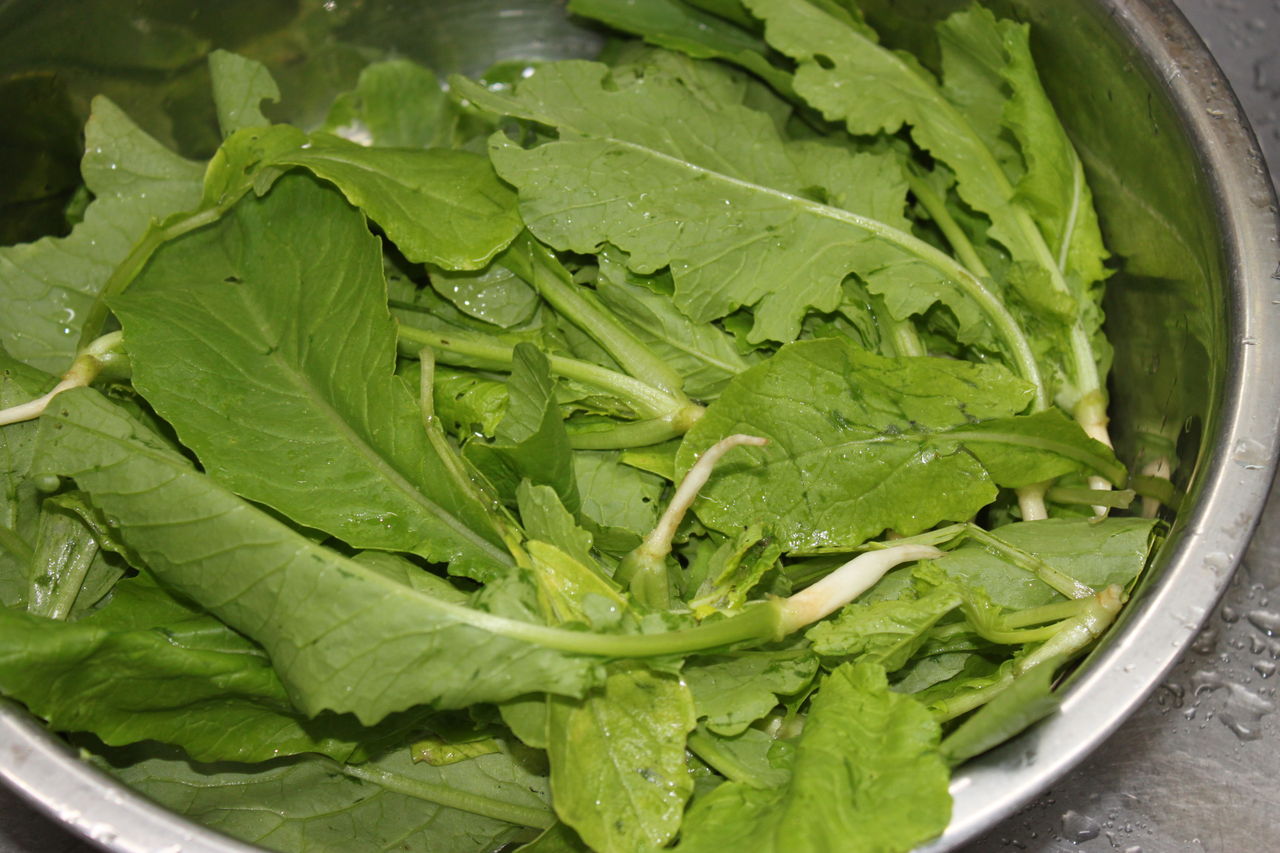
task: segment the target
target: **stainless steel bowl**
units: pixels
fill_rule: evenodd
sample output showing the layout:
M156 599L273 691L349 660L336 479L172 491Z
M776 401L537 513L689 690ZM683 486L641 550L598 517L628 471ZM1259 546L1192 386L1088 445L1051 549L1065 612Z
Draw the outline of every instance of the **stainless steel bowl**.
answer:
M1187 492L1168 539L1117 626L1067 684L1062 711L1009 743L966 765L954 778L955 812L951 827L928 853L953 849L1012 813L1096 748L1146 696L1187 646L1223 590L1247 544L1271 483L1280 433L1280 233L1274 196L1256 143L1225 80L1202 43L1169 0L1000 0L1002 12L1032 22L1035 48L1049 90L1083 154L1117 268L1108 299L1108 328L1115 345L1113 426L1121 456L1132 463L1166 451L1178 459L1173 480ZM225 853L255 849L179 818L89 766L16 706L0 702L0 777L38 807L109 850ZM597 44L592 34L553 23L562 13L555 0L337 1L353 11L349 33L440 68L475 72L496 58L584 56ZM944 12L959 5L951 0L914 0L923 14ZM0 22L16 4L0 2ZM236 4L243 15L254 15L251 5Z

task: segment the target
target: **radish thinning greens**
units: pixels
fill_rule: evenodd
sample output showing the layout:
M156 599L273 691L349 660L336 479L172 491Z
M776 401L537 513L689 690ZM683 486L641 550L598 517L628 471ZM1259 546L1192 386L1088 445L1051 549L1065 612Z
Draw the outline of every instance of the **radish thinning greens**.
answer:
M951 769L1054 711L1056 679L1111 625L1163 530L1156 519L1127 511L1136 495L1108 437L1101 299L1108 258L1082 165L1035 71L1028 28L973 5L914 35L916 54L885 44L860 10L836 0L571 0L568 11L612 34L599 59L545 62L444 79L404 58L371 62L314 128L269 121L281 91L263 63L225 50L207 55L220 143L204 163L175 154L104 96L96 98L84 134L84 206L68 234L0 248L0 693L23 704L97 763L158 802L232 835L278 850L610 851L910 851L947 827Z

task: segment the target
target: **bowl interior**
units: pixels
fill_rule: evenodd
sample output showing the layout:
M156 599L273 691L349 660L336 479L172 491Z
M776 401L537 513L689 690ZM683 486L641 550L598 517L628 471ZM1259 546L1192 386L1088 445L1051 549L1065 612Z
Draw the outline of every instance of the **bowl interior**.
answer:
M984 830L1032 797L1104 739L1155 684L1189 641L1227 581L1265 499L1276 444L1277 362L1264 343L1277 344L1277 316L1266 286L1278 256L1270 191L1250 134L1208 53L1170 4L1161 0L1001 0L1002 13L1031 23L1042 76L1083 157L1115 268L1105 305L1115 354L1111 386L1113 431L1121 457L1134 471L1168 470L1185 497L1154 567L1115 630L1071 681L1062 713L962 769L955 778L956 812L951 830L931 850L949 849ZM602 42L599 32L565 22L562 4L545 0L464 0L308 3L311 27L328 38L261 35L296 17L298 4L284 0L222 3L216 19L199 2L121 2L112 5L141 19L199 21L212 43L232 49L251 48L281 80L285 104L275 116L305 125L318 121L331 94L348 87L371 54L393 51L445 72L477 73L496 61L592 56ZM0 772L28 796L86 833L110 820L115 849L143 849L132 841L181 841L183 851L249 849L167 814L77 761L16 708L0 705L0 742L20 757ZM70 114L83 113L88 92L103 88L150 131L192 156L207 156L215 142L210 105L195 99L157 102L151 80L190 72L199 91L199 71L160 56L142 78L124 81L89 47L30 30L38 2L0 2L0 45L26 43L0 62L0 74L22 69L57 80L48 98ZM865 4L888 42L918 40L922 22L968 4L951 0L916 0L905 15L889 0ZM115 800L106 818L93 811L103 789ZM327 91L302 85L319 69ZM182 115L205 117L183 130Z

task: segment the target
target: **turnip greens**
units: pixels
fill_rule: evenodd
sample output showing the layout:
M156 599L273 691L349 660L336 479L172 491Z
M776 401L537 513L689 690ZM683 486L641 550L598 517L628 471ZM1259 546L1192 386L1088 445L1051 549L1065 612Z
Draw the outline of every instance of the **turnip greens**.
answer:
M598 61L548 62L478 80L437 77L405 59L371 63L317 129L270 123L261 108L280 94L264 65L227 52L208 57L222 144L206 164L176 156L100 97L86 126L82 177L92 200L69 235L0 248L0 688L147 796L225 832L277 850L653 850L906 851L940 834L950 818L949 769L1053 712L1055 679L1110 626L1161 531L1156 521L1124 513L1134 495L1107 438L1101 299L1107 257L1082 166L1034 71L1027 27L973 6L939 24L934 51L918 57L883 46L860 12L839 0L571 0L570 11L620 32Z

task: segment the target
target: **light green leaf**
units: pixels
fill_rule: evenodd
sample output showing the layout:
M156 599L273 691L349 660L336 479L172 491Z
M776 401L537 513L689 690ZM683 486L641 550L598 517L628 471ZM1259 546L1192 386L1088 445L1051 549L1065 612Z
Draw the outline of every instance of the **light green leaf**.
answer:
M660 500L665 484L661 477L621 464L619 452L580 451L573 454L577 481L582 501L582 515L599 525L608 528L617 528L635 535L638 539L649 532L656 524L661 507Z
M430 283L437 293L455 306L458 310L467 315L502 328L509 328L526 323L531 319L540 302L537 292L523 280L505 267L495 263L478 272L466 271L431 270Z
M683 853L739 849L770 853L825 853L836 850L854 853L885 853L908 850L942 832L951 816L947 768L938 750L939 728L925 708L913 699L888 691L883 669L873 664L845 664L829 675L820 687L791 762L791 781L783 787L761 790L736 781L725 783L695 803L687 817L677 849Z
M1099 590L1113 583L1127 586L1146 564L1156 523L1150 519L1109 517L1100 521L1089 519L1052 519L1011 524L994 529L992 535L1043 560L1065 574ZM1062 601L1063 597L1026 570L1016 567L977 543L968 543L933 562L949 575L984 591L997 604L1016 610Z
M878 663L890 673L902 668L927 639L927 632L944 616L960 605L961 597L952 585L943 585L917 598L911 595L864 604L857 601L846 606L831 619L820 623L809 630L806 635L813 645L813 650L821 655L854 658Z
M741 734L752 723L769 713L778 703L778 697L797 693L808 685L817 671L817 659L805 649L784 651L744 652L734 655L694 657L688 662L683 671L683 679L692 692L699 719L705 719L707 728L716 734L730 736Z
M201 197L202 166L177 156L140 130L110 100L95 98L92 113L85 129L85 154L81 165L86 186L96 196L85 211L84 220L65 238L48 237L32 243L0 248L0 302L7 307L0 314L0 335L12 357L58 374L69 367L78 347L81 324L116 265L125 258L153 219L195 207Z
M433 394L435 412L443 426L459 439L480 435L493 437L507 408L508 392L506 383L471 371L453 369L437 363L435 370ZM418 384L417 362L413 362L411 369L407 367L404 375L412 380L411 385L416 391Z
M531 344L521 343L514 348L514 364L508 384L508 402L506 414L498 425L496 438L491 444L475 438L465 446L465 454L495 487L505 500L514 504L517 489L522 480L528 479L535 484L551 486L568 509L575 512L580 504L568 435L556 401L555 386L546 356Z
M995 498L996 488L987 472L950 432L990 418L1009 417L1027 405L1031 389L1002 368L935 358L887 358L863 351L844 339L820 339L787 345L772 358L735 379L686 436L678 458L680 471L687 470L700 453L727 435L742 433L769 438L768 446L735 450L736 462L721 464L694 507L705 524L728 533L747 523L762 523L791 551L846 550L889 528L907 536L927 529L944 520L965 520Z
M285 853L348 853L354 850L450 851L455 853L483 853L531 836L532 832L513 821L528 821L539 827L551 825L553 819L545 802L545 780L527 771L505 754L492 754L442 767L412 763L407 749L391 753L369 765L345 765L311 756L250 768L235 764L191 764L165 752L136 750L107 751L108 769L122 781L173 811L239 839Z
M939 28L944 79L940 85L914 58L881 47L869 27L833 14L815 3L780 0L747 0L747 7L766 21L766 41L796 61L795 91L830 120L843 122L853 134L894 133L907 126L915 143L956 175L956 191L967 205L991 219L990 236L1007 249L1017 274L1008 275L1002 284L1024 300L1037 324L1035 337L1052 337L1058 346L1041 348L1040 357L1051 363L1056 392L1071 407L1085 394L1099 389L1099 355L1093 351L1091 338L1100 318L1078 282L1074 292L1065 272L1066 253L1057 258L1046 239L1066 227L1061 217L1074 217L1088 230L1092 216L1078 210L1086 192L1073 184L1064 197L1062 182L1049 179L1044 161L1039 162L1025 193L1017 184L1024 171L1023 159L1002 133L1008 85L1021 88L1022 103L1013 109L1017 135L1025 150L1046 141L1038 156L1060 158L1057 167L1075 172L1067 140L1028 65L1025 27L1010 21L1000 21L988 10L972 9L953 16ZM1027 194L1041 194L1054 182L1052 205L1064 204L1043 233L1031 209L1022 203ZM1008 51L1022 54L1012 64ZM1085 241L1096 252L1101 242ZM1065 316L1057 313L1065 302Z
M1124 486L1129 476L1125 467L1117 461L1111 448L1087 436L1079 425L1057 409L1049 409L1029 415L991 420L952 432L983 465L996 483L1004 487L1017 488L1056 478L1072 472L1101 473L1118 486Z
M543 541L554 546L570 558L583 565L589 566L594 563L591 553L593 538L591 533L578 526L572 514L566 509L554 490L548 486L533 484L525 479L517 488L516 495L522 526L530 539Z
M245 127L267 127L271 123L261 114L262 101L278 102L280 98L280 92L266 67L258 62L224 50L215 50L209 56L209 67L219 125L224 137Z
M354 142L381 147L414 148L452 147L459 119L459 107L449 98L433 71L408 60L396 59L371 64L362 71L355 89L336 98L325 121L324 130Z
M364 219L334 192L299 174L282 179L267 197L242 201L222 221L162 246L128 292L111 303L126 330L135 386L199 456L211 476L247 497L273 506L299 523L335 534L355 547L408 551L438 562L457 562L459 571L484 572L512 564L485 506L449 474L449 465L429 443L414 399L394 373L395 329L387 310L379 241L366 230Z
M316 133L303 147L276 156L275 164L301 166L336 185L353 205L359 207L380 226L409 261L458 270L481 269L523 229L512 192L500 181L482 155L444 149L417 150L393 148L366 148L336 137Z
M731 336L712 324L694 322L678 310L670 298L638 283L617 252L607 250L599 256L600 275L595 289L602 304L624 320L637 337L684 378L683 390L694 399L713 400L727 381L759 359L746 359L738 350Z
M686 768L685 739L696 723L691 693L677 678L631 665L615 669L606 679L603 689L579 701L552 699L548 749L552 767L551 784L556 814L577 832L590 848L605 853L637 853L662 846L675 835L694 784Z
M591 663L516 639L509 632L526 623L503 619L419 592L315 543L216 485L160 440L117 412L93 391L81 390L64 393L42 419L42 470L72 477L116 523L125 542L138 552L163 584L201 604L230 626L263 644L297 708L310 715L325 710L350 711L369 724L393 712L426 702L452 708L544 690L577 695L591 682Z

